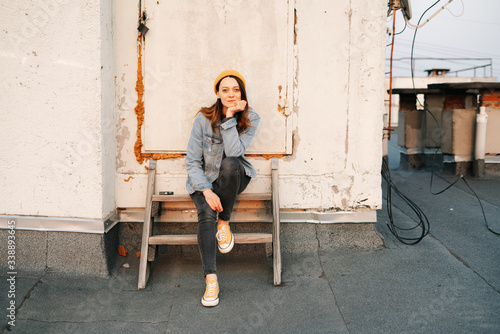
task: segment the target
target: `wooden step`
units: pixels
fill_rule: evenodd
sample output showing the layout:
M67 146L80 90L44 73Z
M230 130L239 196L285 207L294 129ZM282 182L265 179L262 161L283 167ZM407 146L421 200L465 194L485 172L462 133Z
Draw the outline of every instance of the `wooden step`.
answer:
M243 201L239 201L235 202L233 211L238 210L245 209L267 209L271 212L271 202L266 200L247 200ZM194 202L190 199L186 201L173 201L155 202L161 204L161 208L165 211L182 210L193 210L197 211Z
M156 160L150 159L149 163L146 193L146 204L144 210L144 219L141 248L141 255L139 267L138 289L145 289L151 270L151 262L155 260L156 245L176 245L197 244L197 234L167 235L153 235L153 222L165 220L197 221L196 217L197 211L188 194L178 195L155 195ZM272 221L272 233L234 233L235 243L261 243L272 244L274 284L276 286L281 284L281 274L280 223L278 157L271 157L271 193L246 193L238 196L234 210L236 220L249 221ZM134 210L122 213L129 216L134 221Z
M151 200L158 202L179 202L192 201L190 196L187 193L182 195L153 195ZM271 200L273 196L269 193L244 193L237 196L237 201L246 201Z
M161 213L159 217L154 217L154 222L165 223L182 223L197 222L198 220L197 211L192 210L178 211L168 210ZM272 223L273 219L272 214L267 212L257 211L249 210L251 211L233 211L230 221L232 223Z
M183 234L181 235L157 235L149 237L149 245L188 245L197 244L197 234ZM235 243L240 244L268 243L272 243L272 233L234 233Z

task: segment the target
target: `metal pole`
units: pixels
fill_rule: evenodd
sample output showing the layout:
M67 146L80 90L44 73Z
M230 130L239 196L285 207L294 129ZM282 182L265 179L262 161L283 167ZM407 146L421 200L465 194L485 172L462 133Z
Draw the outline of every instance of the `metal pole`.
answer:
M389 141L391 137L391 123L392 101L392 89L393 67L393 55L395 35L394 36L395 30L395 24L396 14L394 10L393 13L393 25L392 36L391 51L390 72L389 102L388 124L387 128L388 130L387 137Z
M475 150L474 175L477 177L484 177L484 163L485 155L486 135L486 131L488 115L486 113L486 107L482 106L479 108L480 112L476 116L476 127Z

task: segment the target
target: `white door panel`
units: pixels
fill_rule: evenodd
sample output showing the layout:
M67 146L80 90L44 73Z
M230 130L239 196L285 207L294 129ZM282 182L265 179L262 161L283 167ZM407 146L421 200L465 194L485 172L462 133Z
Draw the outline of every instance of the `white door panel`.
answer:
M291 153L291 129L287 129L287 118L290 95L291 49L293 45L293 15L290 19L290 9L287 0L271 1L260 0L256 1L233 0L221 1L165 1L147 0L145 9L149 17L147 24L149 28L143 48L146 75L144 100L145 106L145 120L142 137L145 152L185 152L194 116L201 106L209 106L214 103L213 80L224 69L235 69L245 77L249 104L262 118L256 137L246 153Z

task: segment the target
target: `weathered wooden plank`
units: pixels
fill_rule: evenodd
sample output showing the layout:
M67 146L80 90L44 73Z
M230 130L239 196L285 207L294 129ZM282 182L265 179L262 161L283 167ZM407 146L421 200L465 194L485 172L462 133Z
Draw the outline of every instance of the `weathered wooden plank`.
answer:
M148 241L152 233L152 225L151 227L152 219L152 196L154 192L155 181L156 171L156 160L151 159L148 171L148 182L147 187L145 208L143 229L141 249L141 255L139 269L138 289L144 289L149 275L149 268L148 255L149 243Z
M274 286L281 285L281 270L282 266L281 261L280 238L280 216L279 193L279 183L278 164L279 160L276 158L272 158L271 167L272 198L273 214L273 262L274 282Z
M152 245L190 245L197 244L197 234L181 234L179 235L156 235L149 238L149 243ZM272 233L234 233L235 243L240 244L244 244L267 243L272 242Z
M256 211L250 211L233 212L230 221L232 223L243 223L256 222L271 223L273 219L272 215L268 212ZM198 222L197 214L197 210L190 210L188 211L167 211L163 213L160 217L155 218L155 222L173 223L176 222Z
M269 201L257 200L247 200L241 201L236 202L233 208L233 211L244 209L264 209L271 206L270 205ZM188 201L167 201L161 203L162 209L161 211L169 210L196 210L193 200ZM159 204L161 202L153 202Z
M235 233L234 235L236 244L248 244L263 243L267 243L272 242L272 237L273 239L272 233Z
M230 218L231 223L256 222L263 222L272 223L273 219L271 210L267 208L260 210L251 210L244 209L244 211L238 210L234 210L231 219ZM162 214L158 217L154 217L154 222L197 222L197 211L194 209L180 210L163 210ZM144 208L130 208L132 209L119 210L119 220L122 222L143 222L144 216Z
M197 222L197 216L196 209L189 195L154 195L156 170L156 161L151 158L148 174L148 180L146 200L144 211L144 219L138 286L139 290L145 288L150 272L150 261L154 260L156 245L182 245L197 244L197 234L161 235L152 236L152 210L153 202L163 202L163 208L161 216L153 220L157 222ZM278 158L272 158L272 192L255 194L246 193L238 196L231 222L273 222L273 233L234 233L235 243L244 244L264 243L268 246L272 244L273 258L274 285L281 285L281 277L280 226L279 203ZM269 211L269 204L264 201L271 201L272 215ZM132 210L129 214L133 214Z
M153 262L155 260L156 256L156 246L152 245L150 245L148 251L148 260L149 262Z
M186 194L181 195L153 195L153 201L166 202L186 202L191 200L190 196ZM252 200L250 201L261 200L271 200L271 193L244 193L237 196L239 197L235 200L240 201L247 201Z
M179 235L157 235L153 236L149 239L149 243L155 245L184 245L197 244L197 235L195 234L183 234Z

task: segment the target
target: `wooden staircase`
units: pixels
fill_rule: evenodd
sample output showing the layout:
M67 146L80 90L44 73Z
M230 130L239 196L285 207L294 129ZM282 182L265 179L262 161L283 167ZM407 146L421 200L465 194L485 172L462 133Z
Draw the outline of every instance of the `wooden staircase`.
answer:
M144 289L150 274L150 263L155 260L156 245L192 245L197 244L197 234L173 234L153 235L153 221L162 222L197 222L197 214L186 217L175 216L179 208L195 210L195 206L189 195L155 195L156 160L151 159L148 170L148 180L141 250L141 254L139 270L138 289ZM278 166L278 158L271 158L271 193L259 194L245 193L238 195L236 206L245 202L267 201L271 203L272 213L272 233L234 233L235 243L240 244L268 243L272 245L274 284L276 286L281 284L281 266L280 233L279 195ZM240 222L248 222L263 221L255 214L251 212L236 220ZM164 213L160 218L161 204L163 204Z

